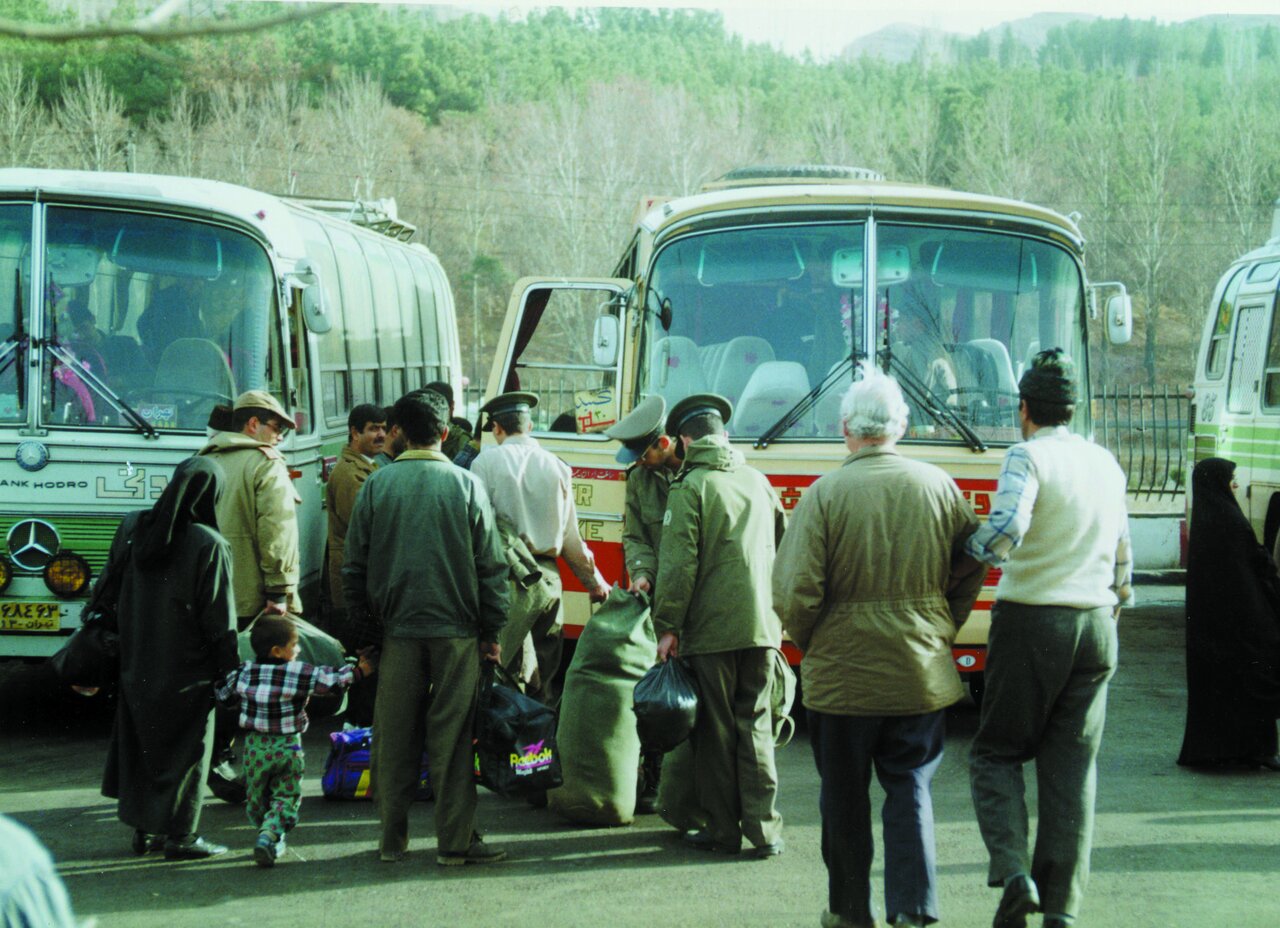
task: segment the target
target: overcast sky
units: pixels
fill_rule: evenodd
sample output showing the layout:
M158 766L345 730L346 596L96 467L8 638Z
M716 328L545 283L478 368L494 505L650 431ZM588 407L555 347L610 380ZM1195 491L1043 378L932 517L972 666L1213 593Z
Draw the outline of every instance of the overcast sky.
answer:
M835 56L852 40L897 22L968 34L1038 12L1080 12L1110 17L1178 21L1212 13L1280 13L1278 0L1225 0L1219 4L1203 0L984 0L980 4L969 0L847 0L843 3L820 0L687 0L678 6L718 9L724 13L727 27L752 42L768 42L792 54L808 48L819 58ZM446 5L455 8L516 12L561 4L500 0L457 0ZM661 6L657 3L642 4L631 0L598 0L581 6ZM406 0L412 3L426 3L430 0Z

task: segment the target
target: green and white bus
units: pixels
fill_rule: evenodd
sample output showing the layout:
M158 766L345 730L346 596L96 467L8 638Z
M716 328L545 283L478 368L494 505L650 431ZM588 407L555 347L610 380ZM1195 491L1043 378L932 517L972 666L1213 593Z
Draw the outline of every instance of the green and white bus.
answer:
M441 264L426 247L406 242L414 230L387 210L284 199L221 182L166 176L15 169L0 171L0 559L0 658L48 657L78 625L93 575L102 569L113 533L125 512L150 506L165 487L175 465L204 445L211 411L246 389L269 390L299 423L280 447L300 495L303 600L315 612L326 536L322 484L346 437L347 411L357 403L390 404L407 390L440 379L460 388L460 359L453 299Z

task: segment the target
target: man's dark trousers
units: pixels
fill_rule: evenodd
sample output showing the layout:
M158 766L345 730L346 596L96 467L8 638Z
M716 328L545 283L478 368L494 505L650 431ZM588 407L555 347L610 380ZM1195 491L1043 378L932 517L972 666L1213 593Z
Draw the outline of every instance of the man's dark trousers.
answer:
M930 783L943 755L945 729L944 710L912 716L845 716L808 711L812 747L821 778L822 852L829 876L829 910L853 922L871 924L876 918L870 878L874 852L869 793L872 767L886 795L882 813L884 826L886 907L889 918L905 913L938 919L934 825Z

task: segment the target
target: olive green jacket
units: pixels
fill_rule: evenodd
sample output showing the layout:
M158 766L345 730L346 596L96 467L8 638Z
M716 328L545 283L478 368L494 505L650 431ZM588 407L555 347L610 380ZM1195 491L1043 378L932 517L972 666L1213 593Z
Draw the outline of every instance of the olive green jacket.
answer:
M722 436L707 436L689 444L684 467L671 484L664 524L653 617L656 634L674 633L679 637L678 654L691 655L781 645L781 625L771 603L771 573L777 545L785 528L785 515L778 497L762 473L746 465L743 456Z
M299 531L295 506L300 502L282 455L273 447L240 432L216 432L199 454L211 456L220 466L225 477L216 510L219 531L231 546L233 567L232 582L237 617L254 616L260 612L268 597L285 602L290 613L303 614L298 589L300 574Z
M494 513L484 486L472 473L455 466L439 451L410 449L368 477L352 511L345 545L346 557L342 571L347 608L359 616L369 611L376 615L386 636L394 638L468 638L496 642L505 622L509 601L507 561L503 555Z
M624 525L622 542L626 569L633 583L642 577L647 578L652 586L656 580L658 569L658 556L669 492L673 475L665 466L654 471L637 464L629 469L626 480Z
M342 592L341 570L345 555L344 547L349 519L359 490L369 475L377 469L378 465L364 456L349 444L342 449L339 461L332 470L325 486L327 517L328 577L331 604L336 608L342 608L344 604Z
M957 631L971 609L987 571L963 555L964 540L978 527L976 517L953 480L938 467L905 458L893 450L874 445L848 457L840 469L820 478L802 497L779 550L773 577L773 603L791 640L804 652L801 671L805 707L824 713L855 716L914 715L940 710L960 699L964 692L950 651Z

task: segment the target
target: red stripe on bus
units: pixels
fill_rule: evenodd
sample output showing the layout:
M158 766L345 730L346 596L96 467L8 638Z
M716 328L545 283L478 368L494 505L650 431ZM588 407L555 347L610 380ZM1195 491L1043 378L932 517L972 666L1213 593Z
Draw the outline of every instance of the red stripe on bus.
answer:
M623 481L626 477L626 471L619 469L587 468L573 467L572 472L573 479L586 480Z

